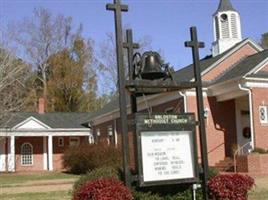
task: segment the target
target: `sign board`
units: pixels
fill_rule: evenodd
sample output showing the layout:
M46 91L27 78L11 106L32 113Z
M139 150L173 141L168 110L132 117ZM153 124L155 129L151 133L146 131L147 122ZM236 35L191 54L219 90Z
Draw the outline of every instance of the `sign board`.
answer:
M149 117L148 114L137 114L136 117L137 144L138 150L139 174L139 180L140 186L146 186L167 184L188 183L197 182L198 178L195 131L195 118L193 114L174 115L160 114L154 114Z

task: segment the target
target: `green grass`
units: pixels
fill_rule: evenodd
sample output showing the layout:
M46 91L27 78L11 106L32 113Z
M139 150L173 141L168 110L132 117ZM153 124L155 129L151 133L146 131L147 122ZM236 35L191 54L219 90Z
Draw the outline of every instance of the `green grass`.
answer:
M70 192L66 191L58 191L56 192L38 193L29 193L11 194L0 194L0 199L3 200L39 200L69 200L71 199L71 195Z
M51 172L49 173L45 172L47 173L31 174L27 175L9 174L0 174L0 186L2 186L14 184L19 184L31 181L48 180L62 179L79 178L79 176L77 175L70 174L59 172Z
M267 200L268 198L268 189L266 190L261 190L250 192L249 196L249 200Z
M260 177L255 179L256 183L256 187L249 193L249 200L267 200L268 198L268 177Z

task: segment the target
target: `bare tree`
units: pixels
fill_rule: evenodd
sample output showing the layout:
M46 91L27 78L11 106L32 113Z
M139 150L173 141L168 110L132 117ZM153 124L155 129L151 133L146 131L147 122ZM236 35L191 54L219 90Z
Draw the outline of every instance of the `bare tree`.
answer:
M26 92L25 82L26 82L29 72L29 68L22 60L17 58L9 51L5 49L0 44L0 119L4 118L11 113L21 110L23 105Z
M100 50L99 55L97 59L98 60L99 72L102 73L98 76L100 80L99 81L100 84L106 94L111 93L115 93L116 91L117 84L118 80L117 73L116 49L116 45L115 38L113 33L107 33L106 35L106 39L100 46ZM145 36L137 41L140 45L140 49L137 50L140 52L142 52L146 50L151 49L151 39L149 36ZM126 68L126 74L128 69L127 64L127 52L128 51L124 50L124 61ZM126 39L123 40L126 41Z
M10 25L12 34L13 32L11 39L20 47L18 48L23 50L23 55L27 55L25 59L31 63L37 70L39 76L37 76L41 83L43 97L46 98L47 96L47 85L49 70L48 59L59 51L68 46L74 41L75 35L80 34L82 27L81 25L76 32L73 32L72 27L72 17L65 17L61 15L53 16L48 10L43 8L34 9L33 18L27 18L20 22L16 24Z

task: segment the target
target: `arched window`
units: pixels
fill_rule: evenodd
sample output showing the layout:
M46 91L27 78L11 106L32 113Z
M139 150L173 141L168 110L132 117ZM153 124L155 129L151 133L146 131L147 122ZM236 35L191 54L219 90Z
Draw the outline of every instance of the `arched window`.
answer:
M29 143L24 143L23 145L22 143L21 150L21 164L24 165L33 165L33 146Z

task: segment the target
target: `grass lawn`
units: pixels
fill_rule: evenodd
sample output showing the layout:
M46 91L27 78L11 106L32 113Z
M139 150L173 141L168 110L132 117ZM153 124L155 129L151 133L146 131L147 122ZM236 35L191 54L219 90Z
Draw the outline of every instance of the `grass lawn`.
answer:
M249 196L249 200L267 200L268 198L268 177L260 177L255 179L256 183L256 187L250 192Z
M59 172L40 172L42 173L26 174L15 174L17 173L11 174L0 174L0 186L4 187L9 185L16 184L22 184L26 182L34 181L49 180L63 179L80 178L78 177L80 176L71 174Z
M3 200L30 200L28 199L35 200L69 200L71 199L71 195L70 192L66 191L58 191L56 192L38 193L29 193L11 194L0 194L0 199Z

